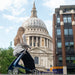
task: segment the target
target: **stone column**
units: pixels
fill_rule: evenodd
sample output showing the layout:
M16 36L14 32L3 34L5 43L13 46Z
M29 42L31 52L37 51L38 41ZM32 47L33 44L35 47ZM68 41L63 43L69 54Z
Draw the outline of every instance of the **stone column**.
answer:
M34 45L34 37L32 35L32 48Z
M48 38L47 40L47 49L48 47Z
M42 37L40 37L40 47L42 47Z
M36 47L38 47L38 37L36 37Z
M52 46L50 45L51 43L49 39L49 48L52 49L50 47Z
M45 46L45 37L44 39L44 48Z
M30 47L30 36L28 36L28 44Z
M72 12L72 24L73 34L74 46L74 54L75 52L75 25L74 14Z
M64 28L63 15L62 16L63 12L64 11L60 10L60 19L61 31L61 39L62 43L61 41L62 45L62 51L63 63L63 74L67 74L67 70L66 61L66 56L65 45L65 41L64 32Z

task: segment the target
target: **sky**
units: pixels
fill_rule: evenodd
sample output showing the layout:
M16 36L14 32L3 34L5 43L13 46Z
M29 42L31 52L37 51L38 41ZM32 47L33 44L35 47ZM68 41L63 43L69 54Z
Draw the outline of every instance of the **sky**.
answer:
M27 20L31 15L31 12L33 5L34 0L0 0L0 48L8 48L10 46L10 42L12 41L12 45L14 48L13 42L14 44L14 38L16 35L17 31L20 26L22 26L23 22ZM47 28L50 35L51 37L52 35L52 27L53 13L55 12L55 8L59 8L61 4L62 5L75 5L75 0L35 0L35 2L37 13L38 18L40 18L45 24Z

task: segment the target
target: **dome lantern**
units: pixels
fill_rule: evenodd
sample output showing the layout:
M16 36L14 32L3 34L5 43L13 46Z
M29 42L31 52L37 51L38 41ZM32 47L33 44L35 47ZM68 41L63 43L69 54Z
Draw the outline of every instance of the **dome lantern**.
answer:
M38 18L37 17L37 13L35 5L35 1L34 0L33 7L31 13L31 18L34 17Z

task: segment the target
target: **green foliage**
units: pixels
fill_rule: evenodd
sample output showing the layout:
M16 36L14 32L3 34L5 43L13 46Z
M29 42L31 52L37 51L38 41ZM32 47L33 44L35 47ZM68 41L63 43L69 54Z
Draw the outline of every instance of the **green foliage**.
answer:
M74 65L75 64L75 60L73 60Z
M13 48L4 49L0 48L0 74L7 74L8 70L7 72L9 66L15 58L13 55Z

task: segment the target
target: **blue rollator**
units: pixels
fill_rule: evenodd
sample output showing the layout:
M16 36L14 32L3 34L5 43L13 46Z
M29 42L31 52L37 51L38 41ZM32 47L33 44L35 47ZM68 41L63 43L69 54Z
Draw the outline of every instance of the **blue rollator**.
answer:
M18 54L16 59L12 62L8 69L8 73L11 74L19 74L19 70L18 69L20 68L25 70L26 72L26 74L33 73L37 73L39 71L35 69L35 65L34 61L32 57L28 52L27 50L23 50L20 54ZM18 65L20 64L18 64L21 58L24 64L24 66ZM22 73L21 71L20 73Z

